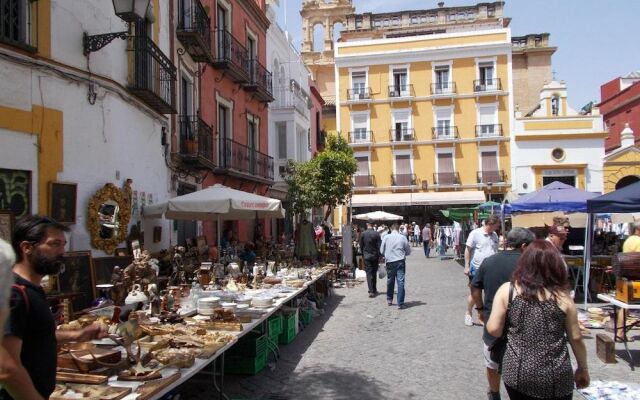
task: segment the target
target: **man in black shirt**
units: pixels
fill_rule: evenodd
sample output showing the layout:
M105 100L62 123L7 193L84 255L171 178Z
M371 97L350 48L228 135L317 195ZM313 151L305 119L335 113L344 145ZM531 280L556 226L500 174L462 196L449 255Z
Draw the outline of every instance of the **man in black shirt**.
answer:
M376 296L378 292L376 287L377 283L377 278L376 274L378 269L378 264L380 256L380 252L381 238L379 233L373 229L373 221L369 220L367 223L367 230L361 234L359 243L364 262L367 280L369 297L371 298Z
M471 284L471 292L480 320L484 322L489 320L491 310L494 297L499 287L506 282L511 281L511 276L516 267L517 263L524 248L536 238L529 229L515 227L507 235L507 250L499 252L485 259L476 273ZM499 365L490 359L490 353L488 349L496 339L488 333L485 325L483 335L485 362L489 387L488 400L500 400L500 382ZM484 289L484 302L481 294Z
M17 223L13 233L12 243L17 261L13 268L15 282L11 295L11 314L4 328L4 337L3 344L13 365L1 382L0 400L16 398L33 400L48 399L55 386L57 355L57 345L71 341L84 341L106 336L105 328L98 325L92 325L80 331L56 331L56 325L44 292L40 286L43 276L57 274L62 265L66 242L64 232L69 231L67 227L49 218L34 215L25 217Z

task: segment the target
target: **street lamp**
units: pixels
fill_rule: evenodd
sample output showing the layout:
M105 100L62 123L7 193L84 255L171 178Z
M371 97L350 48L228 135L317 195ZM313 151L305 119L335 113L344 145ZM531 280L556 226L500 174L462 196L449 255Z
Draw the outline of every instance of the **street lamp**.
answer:
M115 14L124 21L129 23L145 19L147 11L150 5L150 0L112 0ZM123 31L94 35L89 35L85 32L83 36L83 50L85 57L91 53L99 50L117 38L125 40L129 37L128 31Z

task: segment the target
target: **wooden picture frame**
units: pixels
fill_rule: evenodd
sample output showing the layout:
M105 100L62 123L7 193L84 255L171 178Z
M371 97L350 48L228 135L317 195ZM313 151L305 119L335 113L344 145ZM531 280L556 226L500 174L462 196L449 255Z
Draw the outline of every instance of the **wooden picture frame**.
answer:
M78 312L86 308L91 307L94 299L94 282L91 251L76 251L74 252L66 252L64 256L64 268L58 275L58 291L63 294L73 293L77 293L77 296L73 297L71 301L74 312Z
M32 175L31 171L25 170L17 170L0 168L0 210L9 210L14 213L15 219L19 219L23 217L31 214L31 197Z
M115 252L115 256L121 257L125 257L130 256L130 255L129 251L127 247L120 247L122 248L117 248Z
M9 243L11 243L13 229L15 225L15 215L12 211L6 210L0 210L0 238L3 239Z
M76 220L77 185L76 183L59 182L49 182L49 216L60 223L67 224L75 224Z
M124 256L114 256L94 258L92 262L92 275L94 280L93 284L94 296L99 294L96 288L96 285L101 284L110 284L113 271L113 269L117 266L123 270L133 262L133 256L129 255Z

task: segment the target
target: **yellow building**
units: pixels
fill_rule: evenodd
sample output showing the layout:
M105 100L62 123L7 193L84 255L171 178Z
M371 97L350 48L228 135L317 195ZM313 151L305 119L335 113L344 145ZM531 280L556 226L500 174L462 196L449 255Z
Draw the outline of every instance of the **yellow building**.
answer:
M634 134L627 123L625 128L621 133L621 143L620 147L606 154L603 159L604 167L604 192L607 193L618 189L640 180L640 150L635 144Z
M354 179L353 207L393 207L420 206L402 209L403 215L428 220L424 206L475 205L489 198L499 201L510 188L510 156L509 143L513 98L511 87L511 41L509 29L495 24L480 30L473 29L443 33L352 41L337 43L335 57L337 112L337 129L348 138L358 162L358 172Z

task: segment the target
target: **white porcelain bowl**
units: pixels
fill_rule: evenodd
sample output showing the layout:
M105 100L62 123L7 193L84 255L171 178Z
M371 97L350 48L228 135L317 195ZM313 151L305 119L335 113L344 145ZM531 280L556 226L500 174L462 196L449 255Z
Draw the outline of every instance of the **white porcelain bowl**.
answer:
M235 311L237 304L235 303L228 302L225 302L221 303L222 308L226 311Z

